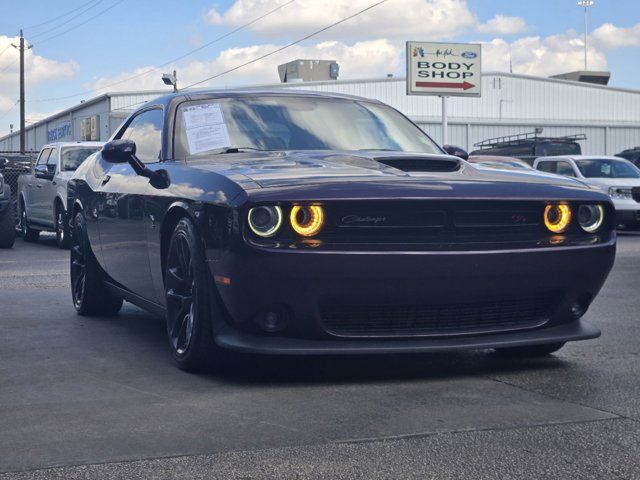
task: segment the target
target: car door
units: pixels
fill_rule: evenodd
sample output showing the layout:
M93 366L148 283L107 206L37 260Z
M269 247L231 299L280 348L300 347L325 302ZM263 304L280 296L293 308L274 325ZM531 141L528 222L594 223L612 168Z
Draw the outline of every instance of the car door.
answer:
M101 205L98 209L98 228L103 259L108 273L116 282L137 295L151 301L155 298L150 271L146 231L148 227L149 219L145 212L145 194L149 187L147 178L137 175L128 163L120 164L109 163L100 157L99 161L104 174L101 185L98 189L98 201ZM163 112L161 108L153 108L141 112L131 119L115 137L133 140L136 144L138 158L146 164L159 163L162 140Z
M36 171L37 167L46 167L52 148L44 148L41 152L36 162L34 173L31 180L26 183L26 194L25 203L29 220L40 223L44 221L45 214L44 209L44 203L43 184L46 180L39 177L39 175Z

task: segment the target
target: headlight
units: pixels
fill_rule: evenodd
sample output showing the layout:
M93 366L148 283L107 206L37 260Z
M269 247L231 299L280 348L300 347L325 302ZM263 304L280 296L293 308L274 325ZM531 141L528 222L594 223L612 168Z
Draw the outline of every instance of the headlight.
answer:
M604 211L602 205L580 205L578 212L578 222L583 230L589 233L594 233L601 227L604 221Z
M608 192L610 197L613 199L618 199L622 200L627 199L632 199L632 189L627 187L610 187Z
M249 209L248 218L248 223L251 230L257 235L263 237L270 237L276 234L282 223L282 209L278 206L260 206Z
M321 230L324 220L324 213L322 207L318 206L293 206L291 211L290 218L291 225L295 232L303 236L310 237L316 235Z
M559 204L557 205L546 205L544 212L544 222L546 227L553 233L563 233L569 226L571 219L571 208L567 205Z

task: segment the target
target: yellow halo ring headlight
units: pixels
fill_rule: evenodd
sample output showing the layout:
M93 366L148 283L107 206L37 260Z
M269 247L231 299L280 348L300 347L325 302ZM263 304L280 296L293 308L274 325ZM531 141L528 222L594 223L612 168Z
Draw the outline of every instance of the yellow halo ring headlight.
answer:
M321 229L324 222L324 212L321 206L312 205L310 206L293 206L290 215L290 222L293 229L297 234L307 237L315 236Z
M544 223L548 230L554 233L562 233L566 231L571 221L572 213L570 207L564 204L556 204L552 205L546 205L544 212Z

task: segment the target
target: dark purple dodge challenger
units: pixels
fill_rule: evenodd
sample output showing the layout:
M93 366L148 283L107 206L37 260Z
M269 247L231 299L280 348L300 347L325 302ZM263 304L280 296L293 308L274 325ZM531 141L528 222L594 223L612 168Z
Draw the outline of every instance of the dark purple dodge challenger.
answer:
M123 299L164 317L174 358L181 368L196 370L222 349L268 354L348 354L418 352L492 348L525 355L549 354L567 342L598 337L599 331L581 319L603 285L614 261L616 239L614 212L610 198L573 180L513 171L480 170L460 158L449 155L406 117L380 102L354 97L296 91L244 91L180 92L147 103L128 118L105 147L82 164L69 185L69 211L72 226L71 283L74 305L80 315L110 315L119 312Z

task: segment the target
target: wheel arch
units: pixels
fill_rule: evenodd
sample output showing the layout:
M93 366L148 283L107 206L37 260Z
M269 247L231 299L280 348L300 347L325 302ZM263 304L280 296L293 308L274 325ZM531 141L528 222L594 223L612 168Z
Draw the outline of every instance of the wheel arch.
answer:
M164 215L160 228L160 252L162 273L165 270L167 254L171 237L176 226L182 218L189 218L194 224L198 231L196 216L191 205L183 201L173 202ZM163 276L163 283L164 281L164 274Z

